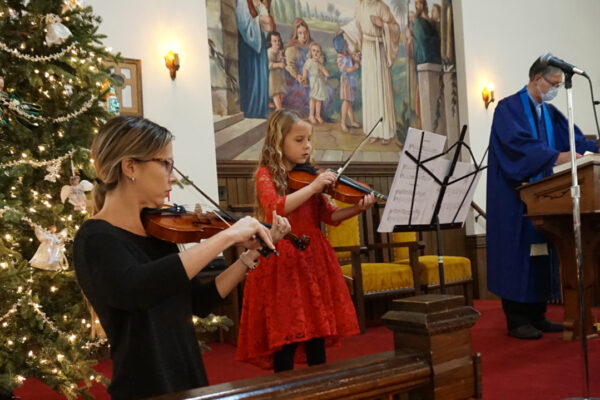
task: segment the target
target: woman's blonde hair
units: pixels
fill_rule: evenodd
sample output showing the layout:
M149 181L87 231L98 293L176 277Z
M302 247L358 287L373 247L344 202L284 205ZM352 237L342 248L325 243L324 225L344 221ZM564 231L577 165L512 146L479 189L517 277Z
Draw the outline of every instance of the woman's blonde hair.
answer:
M91 148L91 156L94 162L97 177L93 192L94 207L93 214L97 213L103 206L106 194L116 188L122 178L121 162L127 158L146 160L158 153L172 141L174 137L169 130L149 120L133 116L118 116L108 121L101 128L93 140Z
M300 121L306 121L306 117L300 112L290 109L283 109L275 111L270 117L267 122L266 136L263 145L259 159L258 166L264 166L269 170L278 193L281 196L285 194L287 189L287 171L284 163L283 146L284 139L291 129L294 124ZM265 213L259 201L258 194L255 189L255 214L260 218L265 218ZM313 162L309 158L308 163Z

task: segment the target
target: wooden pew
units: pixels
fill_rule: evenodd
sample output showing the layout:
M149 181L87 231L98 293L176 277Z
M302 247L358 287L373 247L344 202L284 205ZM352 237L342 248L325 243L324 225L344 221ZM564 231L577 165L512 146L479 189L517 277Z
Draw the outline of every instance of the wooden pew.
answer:
M472 354L470 330L480 314L470 306L465 306L463 296L438 295L430 294L396 300L391 311L385 314L383 318L388 328L394 332L394 344L395 350L293 371L289 371L170 394L154 398L158 400L261 399L310 399L323 400L342 399L455 400L481 398L481 381L480 354Z

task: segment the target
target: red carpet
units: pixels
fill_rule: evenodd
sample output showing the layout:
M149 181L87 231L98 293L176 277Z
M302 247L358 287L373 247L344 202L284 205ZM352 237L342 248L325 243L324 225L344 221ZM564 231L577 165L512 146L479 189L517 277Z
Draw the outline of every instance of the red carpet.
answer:
M541 340L533 341L521 341L507 336L501 305L498 301L476 301L475 306L482 314L472 331L473 351L482 353L483 391L483 400L556 400L583 395L583 367L580 342L563 342L559 334L545 334ZM269 372L234 360L235 348L228 344L211 344L212 350L204 355L204 359L210 382L214 384L268 374ZM384 326L369 328L366 334L347 338L340 347L328 349L328 361L336 361L393 349L392 334ZM600 338L588 340L590 375L590 391L592 396L600 397ZM15 394L25 400L62 400L64 399L34 379L29 379ZM551 306L547 314L550 319L560 321L563 316L563 307ZM97 385L91 390L98 400L110 399L101 385ZM110 377L111 365L109 361L99 363L97 370ZM596 316L600 316L596 309Z

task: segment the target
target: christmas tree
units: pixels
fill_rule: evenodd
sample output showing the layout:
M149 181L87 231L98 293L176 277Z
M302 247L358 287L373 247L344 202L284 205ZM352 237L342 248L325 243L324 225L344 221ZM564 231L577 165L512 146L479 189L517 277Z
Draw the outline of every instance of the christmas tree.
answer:
M103 102L112 80L107 62L119 61L102 44L103 36L97 33L100 18L77 0L0 0L0 309L0 398L7 397L28 377L35 377L68 398L91 397L87 390L93 381L107 382L91 368L96 362L91 356L102 346L106 346L105 339L93 337L92 333L101 326L90 318L90 312L79 288L70 259L73 236L88 212L85 192L91 189L94 175L88 149L95 131L111 116Z

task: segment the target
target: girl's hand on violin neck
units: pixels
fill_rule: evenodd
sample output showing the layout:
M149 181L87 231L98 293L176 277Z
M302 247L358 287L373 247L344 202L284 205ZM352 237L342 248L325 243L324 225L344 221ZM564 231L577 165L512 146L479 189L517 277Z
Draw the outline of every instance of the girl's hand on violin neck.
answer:
M369 194L365 196L356 204L356 206L361 212L366 210L370 208L374 205L375 201L375 197L373 194Z
M269 230L254 218L248 216L239 220L225 231L232 236L233 242L243 244L245 248L257 249L261 247L259 243L255 240L253 240L253 236L256 235L260 236L268 247L272 249L275 249L271 235Z
M319 174L309 185L315 194L323 192L325 188L329 185L334 184L337 178L337 174L332 171L326 171Z
M273 243L276 243L284 237L285 235L291 231L291 226L287 218L278 215L274 209L273 214L273 219L270 232Z

